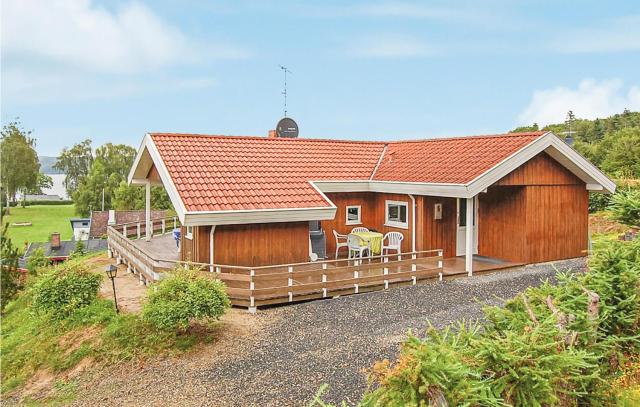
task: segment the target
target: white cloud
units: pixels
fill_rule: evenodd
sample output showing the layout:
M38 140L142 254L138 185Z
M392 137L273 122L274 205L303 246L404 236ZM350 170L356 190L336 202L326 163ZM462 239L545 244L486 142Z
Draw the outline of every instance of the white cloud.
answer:
M592 119L603 117L622 112L626 108L633 110L640 110L640 86L632 86L625 91L622 81L618 79L611 79L598 82L594 80L584 79L575 90L567 87L557 87L549 89L535 91L530 103L521 113L518 117L519 123L525 125L536 123L542 126L552 123L564 122L568 111L572 110L578 118Z
M2 19L2 96L5 102L42 102L111 98L164 89L189 89L198 86L211 86L211 78L178 77L167 73L176 67L206 65L213 60L243 58L249 56L244 50L224 44L204 43L189 37L176 26L162 19L146 6L135 2L126 2L111 10L96 4L90 0L18 0L3 2Z
M561 33L551 45L552 49L558 52L569 53L599 53L636 51L640 50L640 15L634 15L610 20L601 26L563 31Z
M96 72L117 73L126 73L147 71L168 65L193 61L199 59L204 47L191 40L177 28L164 21L145 6L137 3L125 3L117 11L111 12L94 4L89 0L22 0L3 3L2 34L2 46L5 58L26 61L42 61ZM242 56L242 52L226 46L214 47L215 56L223 58L233 58Z
M390 59L394 59L420 57L435 55L438 51L436 47L430 46L423 42L411 37L394 35L384 35L364 38L354 43L348 47L347 52L352 55L364 57Z

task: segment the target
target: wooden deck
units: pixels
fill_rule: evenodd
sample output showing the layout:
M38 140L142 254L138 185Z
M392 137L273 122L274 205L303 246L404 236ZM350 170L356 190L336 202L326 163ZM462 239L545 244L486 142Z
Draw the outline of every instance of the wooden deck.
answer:
M248 307L253 310L262 305L279 304L387 289L394 285L417 284L420 280L442 279L448 276L466 275L464 257L443 259L441 250L424 251L371 257L362 259L344 259L288 264L250 267L246 266L198 263L189 263L201 269L206 276L224 281L233 305ZM162 275L177 265L185 263L179 260L179 253L172 234L157 221L154 225L155 234L150 241L145 241L139 227L108 226L109 251L118 261L128 265L129 270L140 275L143 282L161 279ZM521 264L474 256L473 265L475 273L514 267Z
M483 257L484 256L473 255L473 273L491 271L516 267L523 265L525 263L516 263L493 258ZM460 256L456 257L443 259L443 273L445 276L450 275L466 274L465 267L465 260L464 256Z

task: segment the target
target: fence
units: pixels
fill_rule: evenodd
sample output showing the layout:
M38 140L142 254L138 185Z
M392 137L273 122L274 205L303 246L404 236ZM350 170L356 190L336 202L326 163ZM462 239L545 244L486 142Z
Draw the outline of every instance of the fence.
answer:
M368 257L361 259L345 259L289 264L250 267L244 266L200 263L189 263L168 259L156 258L140 249L128 236L139 237L145 235L138 225L120 225L108 227L109 249L119 260L124 262L135 271L142 272L151 279L156 280L161 278L162 274L180 264L187 264L200 269L209 276L225 282L232 304L252 308L263 305L284 303L385 289L392 285L405 284L416 284L420 280L437 277L442 278L443 256L442 250L433 250ZM166 233L167 221L155 220L152 224L156 233Z

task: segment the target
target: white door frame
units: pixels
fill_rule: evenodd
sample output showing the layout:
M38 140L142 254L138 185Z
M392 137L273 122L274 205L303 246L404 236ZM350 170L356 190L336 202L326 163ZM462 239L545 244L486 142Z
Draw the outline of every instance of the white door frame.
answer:
M456 256L464 256L466 253L466 226L460 226L460 205L466 205L466 199L462 198L457 198L456 213ZM475 219L473 230L474 239L473 244L473 254L478 254L478 199L477 195L474 199L474 221Z

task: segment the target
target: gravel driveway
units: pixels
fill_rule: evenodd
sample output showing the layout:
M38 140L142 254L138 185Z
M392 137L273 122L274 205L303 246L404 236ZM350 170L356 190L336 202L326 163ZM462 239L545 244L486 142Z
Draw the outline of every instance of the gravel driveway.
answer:
M254 329L250 333L239 338L223 338L225 349L207 350L186 357L156 361L132 372L95 381L87 392L78 399L78 404L129 405L300 406L307 403L322 383L331 385L325 396L325 400L356 402L366 388L366 374L362 371L378 360L395 358L408 329L421 334L429 321L438 328L463 318L470 319L481 317L482 303L499 304L502 298L510 298L530 286L538 285L546 279L553 279L555 272L554 265L545 264L465 278L357 295L261 310L255 315L247 317ZM581 259L555 263L558 269L582 269L585 265Z

